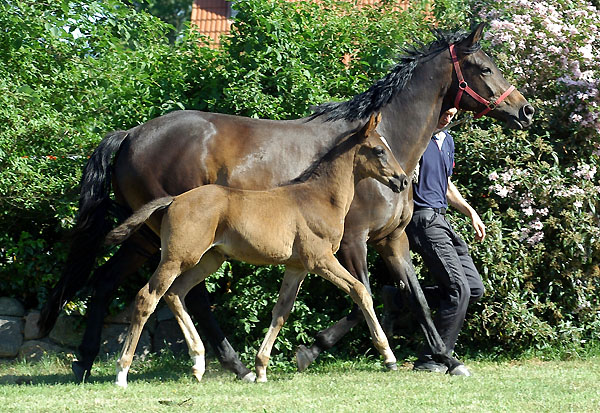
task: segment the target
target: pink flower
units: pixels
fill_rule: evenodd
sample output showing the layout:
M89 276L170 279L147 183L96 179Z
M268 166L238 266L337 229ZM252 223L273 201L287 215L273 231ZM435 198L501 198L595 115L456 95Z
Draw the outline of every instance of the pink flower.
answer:
M544 208L546 207L539 209L536 211L538 215L543 216L547 216L549 211L548 208Z
M543 232L537 232L526 241L531 245L533 245L541 241L544 237L544 236Z
M538 230L544 229L543 228L543 223L537 219L531 223L531 228Z
M584 46L577 49L581 55L583 59L590 61L594 59L593 49L591 44L588 44Z

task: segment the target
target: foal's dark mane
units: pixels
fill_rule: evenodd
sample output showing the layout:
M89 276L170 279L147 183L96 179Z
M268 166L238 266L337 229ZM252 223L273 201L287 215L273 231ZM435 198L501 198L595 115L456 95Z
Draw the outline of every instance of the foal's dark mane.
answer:
M339 102L328 102L315 107L310 119L314 119L322 115L326 116L325 121L332 121L340 120L353 121L366 118L372 114L379 111L392 100L392 98L402 91L412 76L415 68L421 59L445 50L451 44L457 43L468 37L470 33L465 31L446 32L436 29L431 30L437 39L428 44L416 41L417 46L410 46L403 49L403 54L397 58L398 62L385 77L377 81L366 91L347 101ZM476 43L469 49L463 52L469 54L477 52L481 48L480 43Z

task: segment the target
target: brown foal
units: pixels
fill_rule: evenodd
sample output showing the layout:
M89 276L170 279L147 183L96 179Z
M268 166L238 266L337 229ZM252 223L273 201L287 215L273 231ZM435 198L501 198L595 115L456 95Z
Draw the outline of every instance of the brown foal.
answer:
M249 191L214 185L202 186L175 197L164 197L146 204L107 236L107 243L115 244L123 241L154 213L166 209L160 228L153 228L161 237L161 261L148 283L140 290L136 298L130 326L117 367L116 385L127 387L127 373L144 324L163 295L181 327L194 363L193 373L200 381L205 369L204 346L184 305L184 299L189 290L217 269L227 257L255 264L286 264L286 269L270 326L256 357L256 375L259 382L267 381L266 370L273 344L294 303L301 283L308 272L318 274L349 294L362 311L368 324L374 344L389 368L394 368L396 360L375 314L371 297L362 283L352 276L335 258L343 234L345 217L353 200L355 184L365 178L375 178L398 193L408 186L408 179L384 139L375 131L380 117L371 117L361 130L345 138L297 179L286 185L265 191Z

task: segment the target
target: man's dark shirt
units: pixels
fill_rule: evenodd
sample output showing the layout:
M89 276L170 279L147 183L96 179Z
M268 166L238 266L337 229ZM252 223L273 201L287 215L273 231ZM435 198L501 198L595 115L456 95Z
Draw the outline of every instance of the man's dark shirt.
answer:
M413 184L414 195L413 193L415 207L444 208L448 208L447 198L448 178L453 174L454 160L454 152L455 148L453 139L449 133L444 131L445 137L440 150L438 146L436 136L432 137L430 142L419 163L418 183Z

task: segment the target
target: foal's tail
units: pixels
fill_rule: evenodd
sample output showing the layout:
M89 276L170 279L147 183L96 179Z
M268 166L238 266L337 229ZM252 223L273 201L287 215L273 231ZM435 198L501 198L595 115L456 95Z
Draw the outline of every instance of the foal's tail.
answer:
M143 225L148 218L155 212L169 207L173 201L174 197L172 196L168 196L154 200L144 205L120 225L108 233L105 239L105 244L110 245L120 244L133 234L137 229Z
M61 278L49 294L48 298L41 311L38 327L43 334L48 333L53 326L61 310L87 282L95 261L96 252L101 245L105 234L110 230L111 224L108 218L108 213L111 202L110 198L112 161L114 156L127 136L127 131L115 131L104 138L93 153L85 166L80 183L79 211L75 227L70 235L70 249Z

